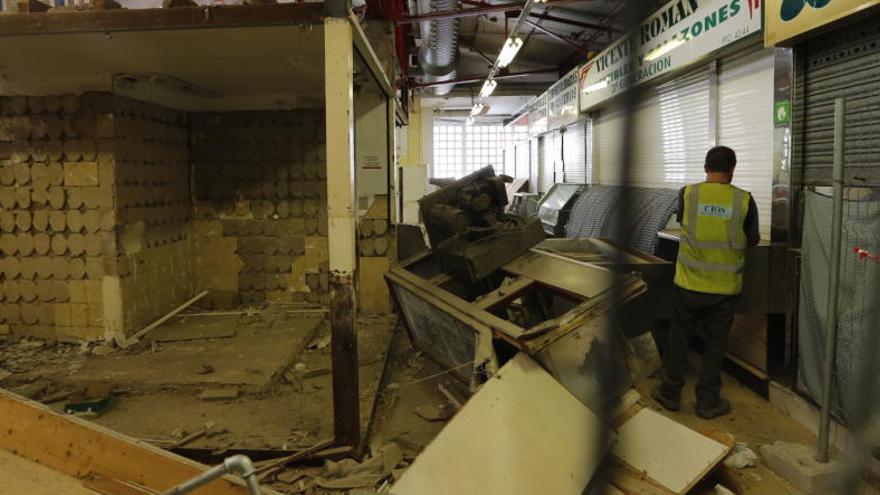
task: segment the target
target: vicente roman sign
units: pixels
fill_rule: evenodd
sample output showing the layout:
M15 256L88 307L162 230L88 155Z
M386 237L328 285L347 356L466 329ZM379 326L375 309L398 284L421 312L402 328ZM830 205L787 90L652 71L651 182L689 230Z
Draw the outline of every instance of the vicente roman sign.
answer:
M691 64L708 54L753 33L760 31L762 19L760 0L676 0L667 4L643 22L638 30L629 34L618 40L579 69L579 107L583 113L627 89L631 80L638 84Z

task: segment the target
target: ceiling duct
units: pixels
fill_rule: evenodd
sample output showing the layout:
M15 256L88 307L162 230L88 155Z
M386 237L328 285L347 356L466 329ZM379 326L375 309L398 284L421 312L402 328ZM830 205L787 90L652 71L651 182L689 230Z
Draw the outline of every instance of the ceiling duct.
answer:
M424 74L424 81L431 83L455 80L459 54L458 41L458 18L426 21L420 22L422 40L418 56L420 65ZM437 12L453 11L459 9L459 0L415 0L409 4L416 7L415 15L422 15ZM433 87L435 95L447 95L452 89L455 84L444 84Z

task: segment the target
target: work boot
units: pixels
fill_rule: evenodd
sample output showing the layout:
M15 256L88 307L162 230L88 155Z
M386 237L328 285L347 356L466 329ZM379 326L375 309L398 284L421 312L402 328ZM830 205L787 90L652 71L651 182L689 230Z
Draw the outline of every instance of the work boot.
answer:
M700 418L708 420L729 414L732 410L732 405L727 399L719 399L713 406L697 403L695 407L695 412Z
M679 411L681 408L681 402L680 395L672 397L674 396L665 391L664 387L660 384L653 389L651 393L651 397L667 410L672 411Z

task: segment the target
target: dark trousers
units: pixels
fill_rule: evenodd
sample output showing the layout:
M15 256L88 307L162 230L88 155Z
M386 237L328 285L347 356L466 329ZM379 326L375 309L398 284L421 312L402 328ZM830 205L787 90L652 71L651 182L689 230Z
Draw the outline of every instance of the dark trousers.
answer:
M698 404L709 407L715 406L720 401L721 375L725 350L739 295L730 296L695 292L675 286L672 295L672 322L667 341L666 352L663 359L662 392L668 397L679 397L685 382L685 366L688 349L688 340L691 335L698 335L704 340L705 344L696 392Z

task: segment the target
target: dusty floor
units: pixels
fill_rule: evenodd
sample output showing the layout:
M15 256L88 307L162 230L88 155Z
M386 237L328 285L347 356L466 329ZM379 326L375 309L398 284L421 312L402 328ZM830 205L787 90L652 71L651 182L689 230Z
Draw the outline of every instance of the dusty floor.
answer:
M27 340L0 346L0 385L42 399L64 390L72 384L118 379L119 396L110 410L93 421L104 426L167 447L189 434L210 426L207 434L188 443L186 447L222 450L230 447L296 450L332 437L329 337L325 320L299 316L261 319L259 323L238 321L233 337L222 331L223 338L160 343L157 349L149 344L136 351L108 351L101 346L49 345ZM469 394L468 388L412 347L408 338L393 318L369 318L360 320L359 345L363 427L370 425L367 453L376 453L392 442L400 448L389 484L438 433L456 410L455 402L464 402ZM686 388L682 412L665 412L648 397L656 380L650 378L637 383L642 403L694 429L729 432L753 449L778 439L813 444L815 437L731 377L725 380L724 394L735 404L732 415L712 421L703 421L693 414L693 386ZM760 464L747 469L720 468L692 492L710 495L718 482L742 494L794 494L800 492ZM321 494L346 492L320 489L313 485L324 470L319 461L311 467L301 466L273 472L263 480L283 493ZM273 350L271 363L254 364L254 378L240 372L240 362L249 362L246 342L263 337L285 351ZM208 403L196 397L202 389L219 385L240 388L239 398ZM139 381L128 372L119 375L120 366L127 362L143 363L155 357L170 369L146 370ZM156 387L159 374L169 377L172 387ZM368 422L374 399L378 401L372 423ZM58 401L52 405L59 410L66 401ZM451 400L441 392L441 386L453 396ZM388 366L383 380L387 352ZM212 369L206 374L202 364Z

